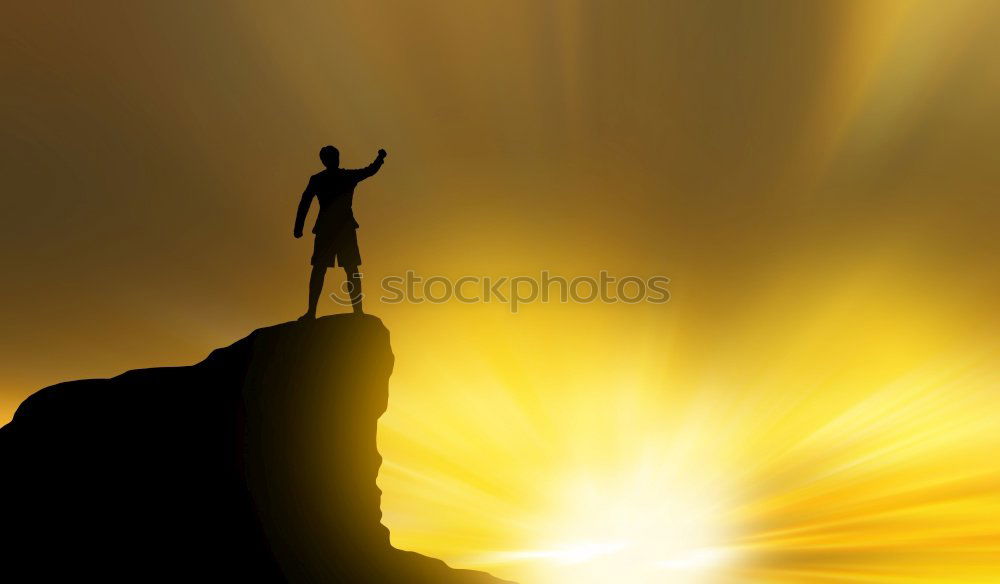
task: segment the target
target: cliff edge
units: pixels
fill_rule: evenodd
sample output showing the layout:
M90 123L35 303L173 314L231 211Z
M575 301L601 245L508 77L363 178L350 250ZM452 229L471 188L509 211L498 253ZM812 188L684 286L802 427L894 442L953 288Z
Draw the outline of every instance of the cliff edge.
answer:
M26 399L0 434L0 503L3 507L0 542L5 573L22 573L38 581L74 581L87 576L113 581L204 580L256 582L375 582L387 584L498 584L502 581L480 572L450 569L441 561L390 547L388 530L381 525L380 496L376 481L381 459L376 447L376 422L386 408L393 361L387 330L377 318L341 315L259 329L231 346L216 350L195 366L133 370L111 379L72 381L43 389Z

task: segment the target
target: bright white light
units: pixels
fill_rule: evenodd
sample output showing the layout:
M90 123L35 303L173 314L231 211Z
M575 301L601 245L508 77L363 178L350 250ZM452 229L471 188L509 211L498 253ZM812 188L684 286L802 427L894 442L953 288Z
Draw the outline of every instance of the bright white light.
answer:
M623 542L609 542L605 543L585 543L572 545L559 549L545 552L548 557L564 563L571 564L591 561L599 557L614 554L624 549L627 544Z
M495 562L514 561L529 559L536 559L551 560L564 564L577 564L591 561L603 556L611 555L623 550L628 545L624 542L588 542L545 550L529 550L497 553L490 555L490 560Z
M691 550L686 553L664 560L656 562L655 566L662 569L674 571L682 571L689 572L714 568L724 564L731 558L731 552L723 548L705 548L703 549Z
M606 584L614 582L625 584L703 584L715 580L734 560L735 551L727 545L732 536L726 529L725 515L730 506L725 483L706 470L703 461L680 456L671 460L667 455L650 457L624 476L618 468L608 474L570 477L562 491L564 497L547 542L534 550L524 550L515 561L536 560L536 582L547 584Z

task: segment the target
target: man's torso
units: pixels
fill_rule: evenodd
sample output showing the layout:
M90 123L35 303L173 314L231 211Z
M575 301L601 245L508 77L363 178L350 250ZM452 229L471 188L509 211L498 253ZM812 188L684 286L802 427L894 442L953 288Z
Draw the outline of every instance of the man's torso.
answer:
M331 232L338 231L344 227L357 228L358 224L354 218L352 210L353 194L358 181L354 174L342 168L332 172L328 169L311 176L309 187L318 200L320 210L312 233Z

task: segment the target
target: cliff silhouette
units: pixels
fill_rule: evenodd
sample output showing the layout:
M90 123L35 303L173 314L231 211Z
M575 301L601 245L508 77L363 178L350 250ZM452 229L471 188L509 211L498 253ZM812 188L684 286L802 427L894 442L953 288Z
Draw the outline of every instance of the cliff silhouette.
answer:
M113 378L65 382L36 392L22 403L11 422L0 429L0 550L5 575L23 573L28 581L76 581L89 576L105 581L204 581L356 583L498 584L502 581L480 572L451 569L441 561L390 547L388 530L381 524L380 492L375 483L382 458L376 448L376 423L388 404L388 381L394 363L387 330L377 318L341 315L262 328L230 346L215 350L198 365L134 370Z

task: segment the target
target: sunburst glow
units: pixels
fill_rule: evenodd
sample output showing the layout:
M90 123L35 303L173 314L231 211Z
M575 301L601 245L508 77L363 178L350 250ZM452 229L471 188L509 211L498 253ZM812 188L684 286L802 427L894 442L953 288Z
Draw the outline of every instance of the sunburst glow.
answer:
M903 352L921 353L929 339L913 336L890 347L854 335L856 324L877 316L907 320L887 305L866 308L861 301L855 318L831 318L829 328L808 330L767 348L745 344L759 361L755 367L720 350L708 370L690 371L670 355L671 326L630 341L644 348L641 358L616 351L581 362L572 357L589 342L563 338L547 351L544 366L528 356L533 348L484 346L471 339L461 367L409 388L402 384L415 373L402 358L394 384L397 401L382 423L384 511L396 545L438 555L457 565L482 568L526 582L690 582L987 582L999 576L995 556L1000 553L1000 476L995 458L1000 439L994 430L1000 411L995 396L997 378L985 353L938 355L909 370ZM614 338L608 329L592 330L602 341ZM737 348L747 332L732 332Z
M277 3L227 2L9 3L0 37L5 96L3 245L5 338L0 408L6 418L33 389L68 379L111 376L129 368L191 363L253 329L303 313L310 247L290 237L295 205L323 143L340 146L346 166L366 164L381 146L390 152L385 168L355 197L368 309L388 325L396 358L389 408L379 425L384 521L395 545L529 584L1000 583L1000 389L998 385L996 232L1000 219L1000 3L993 0L820 0L777 2L347 0L331 3L288 1ZM563 275L669 276L669 304L528 304L514 316L504 304L380 304L377 287L383 276L535 275L544 269Z

